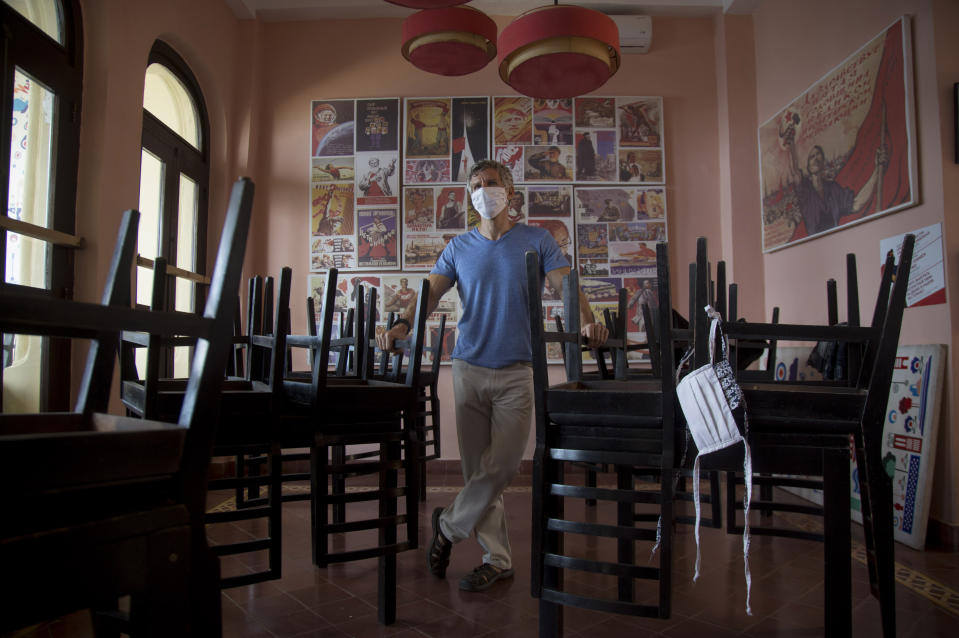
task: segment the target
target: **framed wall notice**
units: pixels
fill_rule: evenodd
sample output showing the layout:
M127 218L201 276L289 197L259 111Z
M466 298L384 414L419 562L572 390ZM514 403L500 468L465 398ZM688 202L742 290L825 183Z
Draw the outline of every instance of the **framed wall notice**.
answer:
M944 260L942 241L942 225L938 223L910 232L916 236L916 241L906 298L907 307L941 304L946 303ZM880 240L880 264L884 264L888 253L892 253L898 262L901 252L905 233Z

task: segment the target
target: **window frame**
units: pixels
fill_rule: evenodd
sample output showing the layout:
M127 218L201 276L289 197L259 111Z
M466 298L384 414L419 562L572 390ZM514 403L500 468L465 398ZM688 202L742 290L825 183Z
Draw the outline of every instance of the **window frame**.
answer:
M61 12L64 43L60 44L6 3L0 2L0 55L2 59L0 95L0 134L0 202L8 202L14 77L17 68L49 88L56 96L53 120L53 161L51 165L50 222L49 229L72 236L76 233L76 197L78 176L82 97L83 58L82 15L79 0L58 0ZM41 410L69 410L71 378L70 340L47 338L41 356ZM46 239L49 244L46 290L5 283L20 289L29 288L29 293L72 300L74 293L74 247ZM5 273L7 230L0 228L0 273Z
M207 241L210 165L210 128L208 112L200 85L189 66L171 46L162 40L157 40L152 47L144 73L151 64L161 64L183 83L193 101L197 116L199 150L142 106L143 122L141 147L157 157L165 166L161 188L160 221L157 255L166 258L169 272L186 271L204 279L207 273ZM177 252L180 173L194 181L197 186L195 252L193 269L174 268L178 264ZM193 287L193 309L202 308L206 298L206 286L198 281ZM170 276L166 293L168 309L174 309L176 278ZM161 374L172 374L173 366L172 348L161 362Z

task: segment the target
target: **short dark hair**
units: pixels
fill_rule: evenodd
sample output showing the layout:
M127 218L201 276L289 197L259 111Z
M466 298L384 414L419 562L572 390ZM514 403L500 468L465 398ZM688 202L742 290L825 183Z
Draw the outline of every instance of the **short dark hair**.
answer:
M477 162L472 166L467 177L467 192L472 194L473 190L471 182L473 176L484 170L492 168L497 171L498 175L503 186L508 191L514 188L512 173L508 168L502 164L493 160L485 159Z

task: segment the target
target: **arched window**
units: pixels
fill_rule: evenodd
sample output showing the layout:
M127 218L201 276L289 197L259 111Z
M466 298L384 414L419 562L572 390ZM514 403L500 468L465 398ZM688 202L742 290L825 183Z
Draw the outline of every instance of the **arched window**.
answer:
M141 213L138 244L137 303L148 304L152 285L152 260L158 256L165 257L169 265L181 271L167 292L170 307L182 311L192 311L200 306L204 298L209 163L209 127L207 113L199 84L183 59L167 44L158 40L152 49L145 75L139 209ZM186 376L186 348L177 350L175 375Z
M0 161L8 170L0 184L0 199L7 204L6 214L0 217L0 268L5 286L31 286L38 294L71 298L74 278L71 253L80 243L74 235L82 78L82 34L80 9L77 0L1 0L0 5L0 50L4 79L0 88L0 120ZM5 411L32 411L66 408L69 403L70 348L67 341L3 334L3 407Z

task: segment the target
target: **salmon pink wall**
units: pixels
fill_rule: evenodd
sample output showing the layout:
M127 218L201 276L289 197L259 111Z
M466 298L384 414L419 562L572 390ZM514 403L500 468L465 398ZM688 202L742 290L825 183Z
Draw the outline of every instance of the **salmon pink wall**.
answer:
M469 76L446 78L419 71L401 58L401 20L382 19L311 22L263 23L260 52L260 124L257 130L259 179L257 198L266 214L257 219L253 236L259 241L257 269L273 273L288 264L294 269L293 300L302 300L307 296L309 211L309 117L311 100L324 98L501 95L515 94L499 79L494 63ZM654 45L648 55L625 54L621 69L598 93L610 95L660 95L664 97L668 225L674 265L694 261L695 237L705 234L719 247L720 233L718 163L719 155L712 18L658 18L653 21ZM452 408L452 393L442 390L443 458L458 458ZM686 268L675 268L673 282L676 299L686 299ZM306 330L305 313L298 301L293 309L294 331ZM497 17L501 29L510 18ZM450 387L444 377L441 388Z
M76 298L99 301L122 212L138 206L143 87L149 52L158 38L171 45L191 68L203 92L211 126L208 270L212 265L230 188L236 176L252 172L248 151L252 89L249 83L254 51L242 45L255 36L256 23L240 23L221 0L174 0L158 3L131 3L126 0L81 1L84 32L84 78L77 203L77 233L87 241L76 257ZM74 356L75 383L79 378L86 357Z
M759 201L756 195L759 188L756 146L756 84L752 20L749 16L727 15L715 19L716 43L715 63L718 99L719 165L719 208L721 216L721 244L709 246L712 260L724 259L727 265L727 281L738 283L740 292L738 316L759 320L765 317L763 287L763 263L760 252L756 248L762 242Z
M766 307L780 306L784 322L799 323L825 320L824 281L836 277L840 290L845 290L844 261L846 252L856 253L863 316L869 318L872 306L869 300L879 285L880 239L942 222L951 267L946 274L948 304L909 309L905 312L901 344L942 343L952 350L954 329L950 319L956 307L955 215L947 215L943 184L945 158L943 141L949 139L940 123L942 81L937 76L937 24L951 24L951 49L942 58L955 60L956 22L935 15L932 0L849 0L839 3L829 0L810 0L800 3L787 0L764 0L754 17L758 122L764 122L870 39L903 15L911 15L919 179L919 205L764 256ZM945 393L931 515L951 524L959 523L959 497L953 489L959 445L955 428L956 363L948 366ZM845 301L840 298L840 318L845 317ZM946 11L947 1L938 7L955 16L955 6Z
M237 173L248 169L238 151L244 143L242 123L250 111L247 67L252 61L252 51L242 45L241 37L254 23L240 23L221 0L172 0L160 3L131 3L124 0L82 1L85 47L84 85L78 197L78 232L88 240L88 246L78 253L78 289L82 298L98 298L122 210L138 207L143 85L149 52L157 38L166 41L179 53L197 77L205 98L211 126L211 180L209 233L212 259L230 187Z

